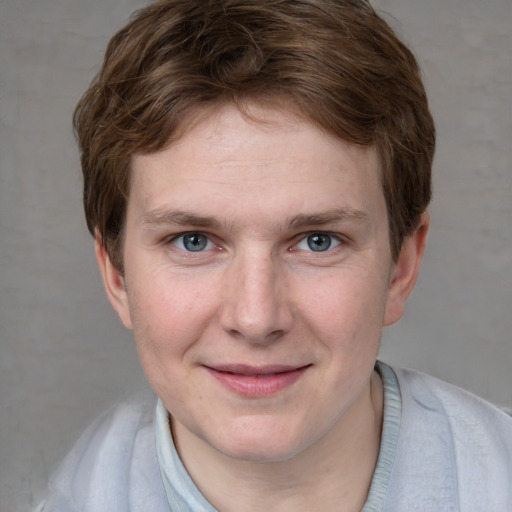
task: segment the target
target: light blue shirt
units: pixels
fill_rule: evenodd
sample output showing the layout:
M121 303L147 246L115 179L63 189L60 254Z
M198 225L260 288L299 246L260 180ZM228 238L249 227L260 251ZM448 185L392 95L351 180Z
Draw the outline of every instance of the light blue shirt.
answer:
M368 497L362 512L512 512L512 419L486 402L460 389L418 372L393 369L379 362L376 367L382 378L384 386L384 418L380 450ZM159 400L156 409L145 404L130 404L121 406L105 415L86 431L52 480L47 500L37 511L49 512L217 512L200 492L186 471L175 448L169 428L168 413Z

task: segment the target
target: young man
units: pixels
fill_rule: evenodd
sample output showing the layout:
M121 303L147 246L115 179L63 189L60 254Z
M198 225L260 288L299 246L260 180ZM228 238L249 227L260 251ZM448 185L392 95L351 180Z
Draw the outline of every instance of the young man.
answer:
M485 402L425 375L397 370L376 362L382 327L398 321L417 277L429 226L430 172L434 148L434 128L415 58L364 0L164 0L144 9L110 43L102 69L78 105L75 116L84 176L84 205L108 297L126 327L133 330L142 365L159 401L156 405L126 405L105 416L86 432L57 474L43 510L48 511L324 511L512 511L512 420Z

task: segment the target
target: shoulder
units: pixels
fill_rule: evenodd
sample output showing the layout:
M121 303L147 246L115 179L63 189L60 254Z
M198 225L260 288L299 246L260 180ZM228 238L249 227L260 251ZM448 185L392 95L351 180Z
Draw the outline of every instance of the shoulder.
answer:
M414 467L419 481L434 483L443 486L447 493L455 495L461 510L512 510L512 418L488 402L462 389L420 372L399 369L395 371L398 379L402 401L402 416L400 438L401 459L404 469Z
M156 455L154 427L156 400L123 403L106 412L87 428L51 479L47 498L44 505L38 510L46 512L70 512L75 510L97 512L110 510L138 510L137 503L153 503L163 492ZM156 506L151 510L160 510Z
M440 414L449 421L453 428L462 429L468 433L477 432L483 435L491 434L494 440L504 444L508 449L512 449L512 417L480 397L458 387L421 372L404 369L394 369L399 382L403 405L407 410L411 409L417 411L422 410L436 414Z

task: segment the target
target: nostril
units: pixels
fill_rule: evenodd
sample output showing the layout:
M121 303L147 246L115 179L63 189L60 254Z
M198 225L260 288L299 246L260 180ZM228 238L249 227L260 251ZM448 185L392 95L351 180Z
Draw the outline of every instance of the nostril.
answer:
M235 339L246 342L250 343L263 345L266 344L273 343L277 341L284 336L286 331L282 329L277 329L267 333L257 333L245 331L241 331L236 329L227 329L226 331L229 335Z

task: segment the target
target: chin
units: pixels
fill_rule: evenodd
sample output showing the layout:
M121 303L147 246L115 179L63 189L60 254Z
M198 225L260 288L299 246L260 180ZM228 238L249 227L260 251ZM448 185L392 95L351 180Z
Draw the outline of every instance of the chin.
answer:
M307 440L293 429L281 425L271 428L267 425L252 422L252 424L226 430L227 435L223 435L220 440L209 442L215 449L227 457L240 461L260 463L269 463L289 460L304 450L308 445Z
M282 445L277 445L273 442L270 446L268 442L266 443L254 443L250 445L234 446L232 444L225 450L221 450L224 456L240 462L255 463L274 463L286 461L294 458L297 454L301 452L300 448L296 446Z

